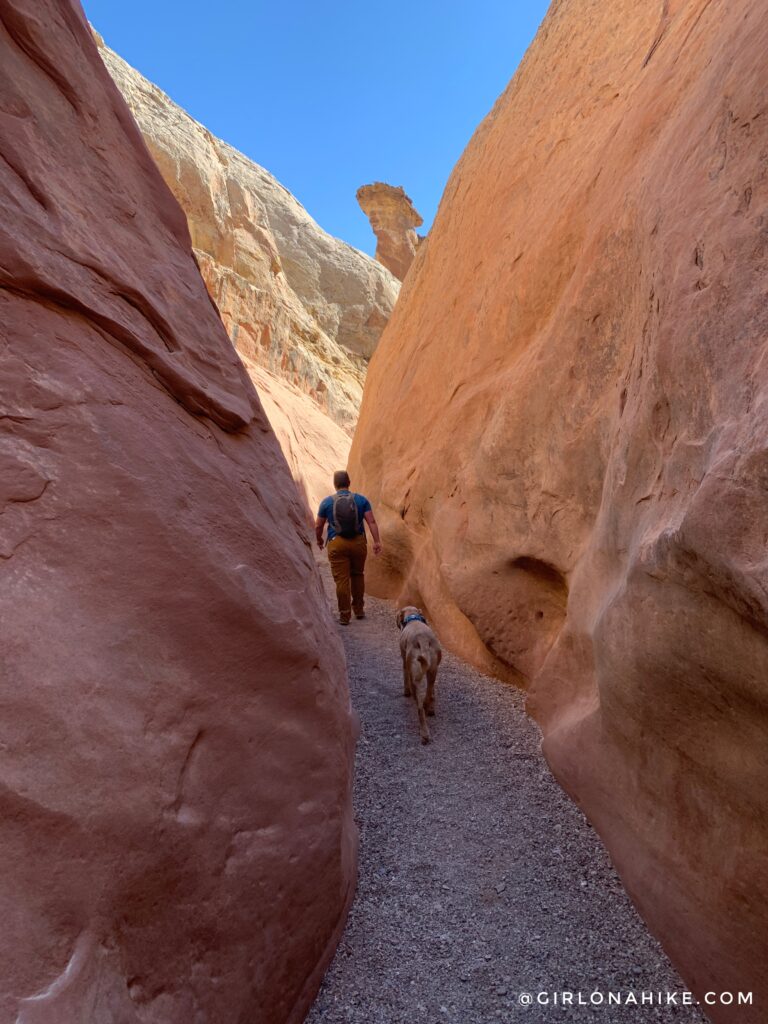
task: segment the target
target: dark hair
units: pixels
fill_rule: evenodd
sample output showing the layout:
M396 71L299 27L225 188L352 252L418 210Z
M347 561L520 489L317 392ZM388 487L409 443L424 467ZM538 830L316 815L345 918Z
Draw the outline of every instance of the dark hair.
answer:
M350 478L348 473L344 470L339 470L334 473L333 482L336 490L349 488L350 482Z

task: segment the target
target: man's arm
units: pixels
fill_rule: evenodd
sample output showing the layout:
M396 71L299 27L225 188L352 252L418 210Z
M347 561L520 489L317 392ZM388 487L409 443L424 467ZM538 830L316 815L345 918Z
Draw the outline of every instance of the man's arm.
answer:
M382 550L378 526L374 514L372 510L367 510L364 515L364 518L367 523L374 542L373 547L374 555L378 556Z
M318 514L316 519L315 528L316 538L318 547L321 551L324 546L324 541L323 536L326 524L326 519Z

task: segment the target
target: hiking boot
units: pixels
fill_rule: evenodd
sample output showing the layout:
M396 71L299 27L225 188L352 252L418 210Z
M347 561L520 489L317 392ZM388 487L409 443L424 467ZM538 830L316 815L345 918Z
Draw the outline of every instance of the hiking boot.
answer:
M350 617L346 617L340 616L339 620L340 624L345 625L346 625L350 624Z
M359 620L365 619L366 617L365 613L366 612L362 611L360 613L356 612L355 614L355 618Z

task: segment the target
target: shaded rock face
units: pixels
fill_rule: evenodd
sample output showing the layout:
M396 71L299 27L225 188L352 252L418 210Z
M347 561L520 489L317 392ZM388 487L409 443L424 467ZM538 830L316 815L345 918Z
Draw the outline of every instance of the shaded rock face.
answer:
M316 406L305 394L285 380L244 357L244 363L257 389L264 408L307 509L314 515L321 501L332 489L333 472L347 465L351 438Z
M451 177L436 221L371 364L350 470L376 506L389 556L378 568L377 589L428 607L444 640L480 664L527 686L550 763L565 787L584 806L604 837L634 898L695 990L754 991L754 1008L709 1007L712 1020L762 1022L768 993L768 791L763 783L768 773L768 570L765 525L768 520L768 366L766 362L768 253L768 23L763 6L750 0L643 5L578 0L554 4L517 75L473 139Z
M411 265L422 238L416 234L415 228L423 225L423 220L402 187L378 182L361 187L356 193L358 202L368 218L377 239L375 258L402 281Z
M338 934L355 877L355 834L350 805L352 729L344 666L312 560L293 483L250 380L236 355L194 264L185 218L157 171L127 108L101 62L79 5L67 0L0 0L1 151L0 292L2 411L0 418L0 694L1 882L0 1020L27 1024L301 1021Z
M323 231L296 200L271 174L213 135L107 47L97 35L102 58L131 109L161 172L186 214L197 261L234 344L242 355L305 394L334 422L350 434L356 422L366 368L397 297L399 284L390 273L373 259Z

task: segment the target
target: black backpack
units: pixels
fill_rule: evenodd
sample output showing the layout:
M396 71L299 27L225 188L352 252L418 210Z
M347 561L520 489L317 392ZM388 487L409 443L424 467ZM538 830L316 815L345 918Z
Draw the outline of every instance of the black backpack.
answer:
M350 493L335 494L333 501L333 517L336 531L342 538L353 539L359 534L359 523L358 510L354 495Z

